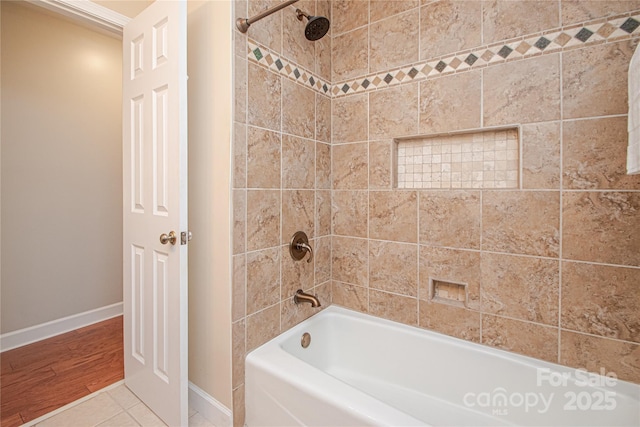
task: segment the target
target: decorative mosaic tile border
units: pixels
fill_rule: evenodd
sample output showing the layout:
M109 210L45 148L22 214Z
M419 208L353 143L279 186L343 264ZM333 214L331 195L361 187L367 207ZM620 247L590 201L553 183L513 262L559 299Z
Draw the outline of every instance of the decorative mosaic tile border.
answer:
M587 45L622 39L640 35L640 11L632 15L628 14L557 29L551 30L506 41L422 62L389 71L371 74L361 78L348 80L334 84L330 93L335 97L387 87L407 82L426 79L466 70L480 68L499 63L557 52Z
M640 11L634 12L551 30L472 49L439 58L431 59L410 65L332 84L300 66L252 40L248 38L247 49L247 56L249 60L287 77L329 97L338 97L392 86L403 83L427 79L471 69L476 69L499 63L547 54L593 44L622 40L640 35Z
M324 94L330 96L331 85L313 73L307 70L268 49L252 40L248 39L247 47L248 49L247 53L249 60L253 61L289 78L302 84L316 91Z

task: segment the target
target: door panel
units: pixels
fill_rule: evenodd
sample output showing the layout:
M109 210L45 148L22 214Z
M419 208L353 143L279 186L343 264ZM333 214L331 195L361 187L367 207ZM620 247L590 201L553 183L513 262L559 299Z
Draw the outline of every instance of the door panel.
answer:
M123 36L124 240L125 378L126 385L170 426L187 425L187 247L178 241L161 243L160 235L173 231L177 235L187 230L186 157L186 7L185 1L156 1L125 26Z

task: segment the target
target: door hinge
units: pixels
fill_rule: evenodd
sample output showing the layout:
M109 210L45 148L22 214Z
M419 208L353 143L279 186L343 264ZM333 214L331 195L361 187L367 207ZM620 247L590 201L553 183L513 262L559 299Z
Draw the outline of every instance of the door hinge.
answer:
M187 231L185 232L181 232L181 245L186 245L192 238L192 233L191 231Z

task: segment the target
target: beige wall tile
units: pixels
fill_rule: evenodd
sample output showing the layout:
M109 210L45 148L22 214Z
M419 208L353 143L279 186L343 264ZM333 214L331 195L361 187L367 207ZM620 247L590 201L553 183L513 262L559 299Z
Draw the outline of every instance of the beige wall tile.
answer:
M481 2L473 1L441 1L439 2L432 2L421 7L420 16L420 59L427 59L482 45L481 26L482 22L481 13Z
M640 205L640 193L616 192L564 192L563 197L563 258L568 259L607 263L621 265L640 266Z
M416 134L418 131L418 83L413 83L399 86L392 88L371 92L369 99L369 139L374 140L387 139L391 138Z
M247 250L251 251L280 245L280 190L247 190L247 216L250 220L247 223Z
M315 160L315 149L316 143L311 140L307 140L284 134L282 136L282 188L314 189L315 183L315 173L316 169Z
M557 363L558 357L558 329L533 323L524 322L517 320L508 319L491 315L482 314L482 343L517 353L555 363Z
M304 34L305 26L307 21L305 18L302 23L298 20L293 8L286 8L283 13L283 42L282 51L284 56L299 65L310 71L314 71L315 67L315 42L307 40ZM315 8L315 0L300 0L293 6L302 10L311 15L316 15Z
M292 299L295 293L299 288L307 291L314 287L314 262L308 263L306 257L302 260L297 261L292 258L289 251L289 244L281 246L281 265L282 277L281 300L286 301ZM310 244L314 250L316 249L313 245L314 241L310 241Z
M364 313L368 313L368 288L334 281L332 283L332 293L333 303L337 305Z
M316 227L315 236L326 236L331 235L331 191L327 190L318 190L316 193Z
M248 128L247 145L247 184L248 188L280 188L281 184L281 137L279 133L257 128L251 126Z
M316 14L320 16L324 16L331 20L332 16L332 0L316 0Z
M338 235L354 237L368 237L368 191L333 191L331 208L332 224L332 231L334 235Z
M459 248L480 249L481 221L480 191L422 191L419 193L420 199L419 224L420 229L419 240L421 244Z
M373 239L389 240L396 241L413 243L417 243L417 192L413 191L402 191L371 191L369 194L369 236Z
M615 373L618 379L640 383L640 345L566 331L561 331L561 342L560 363L571 367L585 369L592 372L600 373L600 369L604 369L606 373Z
M565 119L620 114L626 114L628 109L627 84L627 74L629 63L637 41L623 41L618 43L602 44L563 53L562 58L563 111Z
M313 291L316 296L320 301L321 305L321 310L331 305L332 303L332 288L331 281L327 281L323 283L316 286Z
M244 364L246 351L245 344L245 322L244 319L232 324L232 341L233 345L232 352L232 388L236 388L243 384L245 379L244 372L245 374Z
M640 9L640 1L634 0L609 0L605 1L599 0L561 0L561 9L562 25L586 21L601 17L613 15L628 11Z
M559 192L551 192L489 191L484 191L482 205L482 249L493 251L552 257L558 256L560 234L559 229L560 207Z
M395 0L391 1L387 0L372 0L369 2L370 12L370 22L375 22L388 17L401 13L419 6L419 0ZM417 16L419 12L413 9L412 13Z
M368 155L367 151L368 147L368 143L359 143L357 144L352 144L336 145L332 146L332 170L333 190L350 189L368 189Z
M419 303L419 326L455 337L478 343L480 342L480 313L475 311L451 305L431 302L421 300Z
M234 55L234 120L240 123L246 123L247 111L247 77L248 69L247 71L248 62L245 57ZM244 50L241 54L245 55ZM245 43L245 51L246 49L246 41Z
M419 27L416 23L417 15L415 10L409 12L394 16L371 24L369 38L369 64L370 72L380 72L391 68L408 64L418 61Z
M389 292L413 297L417 297L418 284L418 273L417 269L418 253L418 245L406 244L371 240L369 243L369 287Z
M483 103L484 125L489 126L508 124L538 122L560 119L560 81L559 54L551 54L514 62L509 62L484 69L483 90Z
M261 20L259 24L251 25L247 33L248 37L277 52L282 52L282 18L283 12L279 11ZM280 3L280 0L248 0L248 17L256 15Z
M320 308L312 308L310 304L295 304L293 300L293 296L290 297L283 300L281 304L281 314L282 330L285 331L293 327L304 320L320 311Z
M232 281L233 279L232 305L231 309L232 315L232 321L240 320L246 316L246 255L244 254L233 256L233 274Z
M480 310L480 296L481 262L480 252L438 248L434 248L420 245L419 254L419 298L424 301L428 301L430 296L429 287L430 286L429 279L431 278L439 280L467 285L467 296L468 300L467 307L474 310Z
M638 311L640 304L640 269L608 266L580 263L564 262L562 276L562 313L561 324L564 329L569 329L601 336L629 341L640 342L640 319Z
M483 43L491 43L529 34L560 26L558 14L559 0L547 0L539 1L521 0L516 2L509 0L483 1Z
M361 286L366 286L368 282L368 242L366 239L332 236L332 279L338 281Z
M539 123L522 126L522 175L523 188L528 189L558 189L560 185L560 122L548 122L546 123Z
M369 71L368 44L368 40L369 28L366 26L334 37L332 41L332 53L331 57L332 65L332 82L364 75Z
M248 114L247 119L249 124L273 130L280 131L281 127L281 77L278 75L250 62L248 72Z
M315 284L317 285L331 281L331 236L325 236L327 237L316 238L310 243L313 245L315 270Z
M628 138L626 117L611 117L588 120L570 121L563 123L563 170L564 174L563 187L571 189L640 189L640 175L626 175L627 150Z
M283 190L282 195L282 244L289 244L294 233L298 231L304 231L310 240L315 237L315 218L316 214L315 205L315 191L311 190Z
M246 187L247 183L247 126L240 123L234 123L233 148L233 188L242 188Z
M316 102L316 140L329 143L331 142L331 99L321 94L315 94Z
M247 194L246 190L242 189L243 190L232 190L233 200L233 254L238 254L246 251L246 232Z
M420 83L420 112L419 133L426 134L481 127L481 92L482 88L481 71L473 71L424 81Z
M280 248L271 248L247 254L247 287L246 310L249 315L254 313L280 301Z
M315 94L312 90L308 89L303 86L288 79L283 79L282 90L282 128L283 132L288 133L306 138L315 138Z
M243 427L245 423L245 395L244 384L236 389L233 390L233 427Z
M233 31L234 43L234 54L240 56L245 56L247 48L247 35L242 33L238 31ZM237 18L248 18L248 0L233 0L233 13L234 25Z
M281 333L280 324L280 304L278 303L266 309L249 316L246 318L247 338L247 352L251 351L275 337Z
M559 295L559 262L555 260L499 254L483 253L481 259L482 280L481 284L482 304L484 312L551 325L558 325Z
M314 42L316 52L315 57L316 61L315 68L315 73L328 82L332 82L332 39L330 35L332 31L330 27L329 33L321 39ZM326 16L325 14L320 16Z
M375 316L382 317L386 319L414 326L418 325L417 306L417 299L371 289L369 291L369 313Z
M369 142L369 189L391 189L393 181L392 170L392 161L393 155L392 150L395 148L392 141L384 141L380 142Z
M364 25L368 24L368 16L369 6L367 0L334 0L330 2L332 7L331 13L332 23L332 30L334 36Z
M331 146L327 144L319 142L316 142L316 185L315 183L317 189L331 189Z
M366 141L368 138L368 94L357 95L339 98L333 100L332 128L332 144L338 143Z

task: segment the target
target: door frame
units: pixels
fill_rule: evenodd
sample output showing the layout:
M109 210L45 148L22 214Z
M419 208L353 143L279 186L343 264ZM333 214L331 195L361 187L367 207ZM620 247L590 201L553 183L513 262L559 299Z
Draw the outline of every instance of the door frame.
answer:
M72 0L26 0L27 2L85 23L118 36L122 38L123 27L131 20L131 18L88 0L84 1Z
M233 223L233 209L231 198L230 166L233 125L232 110L227 110L226 105L232 105L233 94L228 82L230 77L233 82L232 65L226 65L216 70L216 77L206 89L220 93L226 104L221 108L207 104L208 112L212 114L215 131L209 129L212 137L221 142L213 147L209 144L195 144L195 147L206 146L206 150L198 154L212 161L204 169L192 163L188 166L189 174L194 173L196 177L206 177L209 186L191 192L199 195L205 190L210 197L225 201L228 205L222 207L208 199L197 207L209 209L215 214L215 221L200 226L190 246L201 245L197 252L218 258L217 265L225 271L219 279L225 282L225 287L212 290L213 304L207 312L217 312L216 320L223 319L215 327L217 332L213 341L217 347L211 354L218 367L214 372L218 377L217 395L189 381L189 405L216 425L229 426L233 425L231 310L232 235ZM36 6L44 8L121 39L124 25L132 19L89 0L23 0ZM233 64L233 24L231 7L227 12L212 15L219 25L210 27L207 21L195 23L193 30L200 36L215 38L221 34L220 40L225 40L231 47L227 55L228 64ZM196 68L190 70L194 81L198 79L198 74L208 70ZM197 96L210 97L210 92L204 93L196 92ZM193 153L194 139L190 139L189 146ZM219 402L217 396L229 393ZM212 245L211 242L226 242L221 245ZM207 281L212 280L207 270ZM188 264L195 260L192 256ZM190 205L195 198L190 198ZM193 328L189 327L190 335Z

